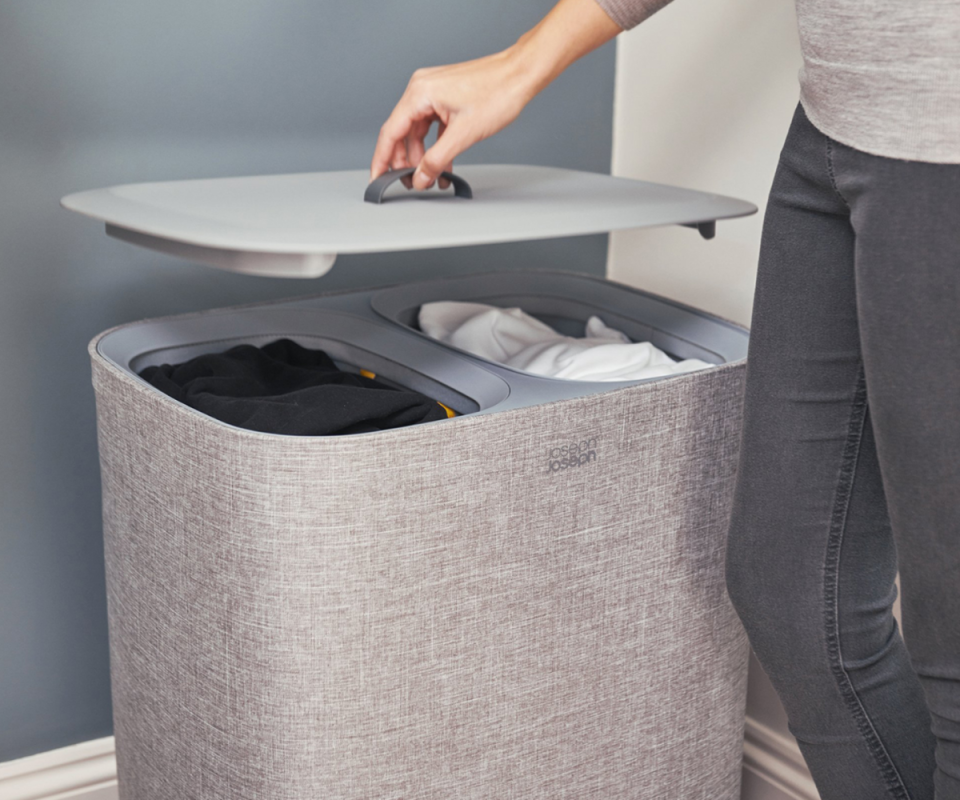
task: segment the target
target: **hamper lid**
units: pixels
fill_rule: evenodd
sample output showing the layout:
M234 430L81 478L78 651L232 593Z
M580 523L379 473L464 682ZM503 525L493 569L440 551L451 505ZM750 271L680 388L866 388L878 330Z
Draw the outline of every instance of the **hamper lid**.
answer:
M664 185L568 169L512 165L470 165L457 170L453 190L404 191L401 187L386 188L406 171L391 172L368 186L369 173L361 170L133 184L82 192L62 198L63 207L106 223L108 235L170 255L237 272L280 277L315 277L328 272L338 253L368 253L464 246L580 235L671 224L689 225L710 239L715 220L751 215L757 207L738 199Z

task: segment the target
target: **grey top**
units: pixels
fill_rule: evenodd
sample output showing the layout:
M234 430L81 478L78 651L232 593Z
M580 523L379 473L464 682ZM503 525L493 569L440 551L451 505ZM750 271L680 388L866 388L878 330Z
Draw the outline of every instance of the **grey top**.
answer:
M941 163L960 163L960 2L953 0L795 0L804 64L800 72L801 102L811 122L824 133L838 141L865 152L886 157ZM626 30L635 26L672 0L596 0L612 19Z

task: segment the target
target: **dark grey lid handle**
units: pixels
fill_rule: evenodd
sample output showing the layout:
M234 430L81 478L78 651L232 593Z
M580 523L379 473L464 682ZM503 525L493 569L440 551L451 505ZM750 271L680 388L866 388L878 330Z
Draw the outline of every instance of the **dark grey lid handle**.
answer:
M383 203L385 193L388 187L401 178L413 175L416 169L412 167L388 171L370 183L365 191L364 202L379 204ZM455 196L470 200L473 196L471 187L464 179L452 173L444 171L439 176L453 184Z

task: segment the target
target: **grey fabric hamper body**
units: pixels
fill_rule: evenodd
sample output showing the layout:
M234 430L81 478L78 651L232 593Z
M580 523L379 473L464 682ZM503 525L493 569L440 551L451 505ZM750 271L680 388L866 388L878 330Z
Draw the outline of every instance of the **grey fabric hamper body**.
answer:
M738 796L748 645L723 588L724 542L738 452L746 331L683 306L608 282L545 272L467 278L244 307L124 326L99 337L91 344L102 470L116 739L122 800L525 800L650 798L732 800ZM142 366L283 336L328 350L348 368L364 368L427 393L465 414L454 419L388 432L343 437L303 438L253 433L212 420L158 393L135 375ZM699 356L718 365L700 372L627 384L588 384L537 378L484 362L427 339L411 327L416 304L437 298L522 305L571 333L593 313L679 357Z

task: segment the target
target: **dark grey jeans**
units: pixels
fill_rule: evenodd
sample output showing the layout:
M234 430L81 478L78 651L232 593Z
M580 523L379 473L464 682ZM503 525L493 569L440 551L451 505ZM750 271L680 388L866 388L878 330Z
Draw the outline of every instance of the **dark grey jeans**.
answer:
M960 800L960 167L881 158L841 145L817 131L798 108L782 153L765 218L747 373L745 426L727 560L728 589L758 656L785 705L792 727L824 800ZM892 615L897 567L901 575L904 644Z

